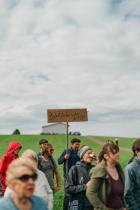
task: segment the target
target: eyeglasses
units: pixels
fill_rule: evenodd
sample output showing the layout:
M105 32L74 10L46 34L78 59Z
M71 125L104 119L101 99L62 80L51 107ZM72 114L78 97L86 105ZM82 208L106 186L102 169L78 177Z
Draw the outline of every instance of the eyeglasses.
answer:
M37 178L39 176L35 173L31 175L25 174L19 177L16 177L16 179L21 180L19 181L25 182L25 183L29 181L30 177L34 182Z

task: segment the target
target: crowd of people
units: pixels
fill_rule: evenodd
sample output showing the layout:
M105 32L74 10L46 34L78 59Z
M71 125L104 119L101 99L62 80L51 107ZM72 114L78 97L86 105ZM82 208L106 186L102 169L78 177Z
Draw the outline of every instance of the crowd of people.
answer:
M60 173L58 165L63 164L64 194L62 210L136 210L140 210L140 180L139 182L140 174L140 139L135 140L132 146L133 157L128 161L128 165L123 169L119 162L120 162L120 151L118 143L108 139L97 156L93 148L87 145L81 145L81 140L77 138L73 138L71 141L71 147L64 150L60 155L57 161L53 158L53 154L54 150L53 145L49 143L47 139L43 139L39 140L39 145L40 151L37 153L30 149L25 150L19 157L19 153L23 146L17 141L11 141L4 156L0 158L0 190L1 194L0 203L0 210L53 210L55 193L59 191L61 186Z

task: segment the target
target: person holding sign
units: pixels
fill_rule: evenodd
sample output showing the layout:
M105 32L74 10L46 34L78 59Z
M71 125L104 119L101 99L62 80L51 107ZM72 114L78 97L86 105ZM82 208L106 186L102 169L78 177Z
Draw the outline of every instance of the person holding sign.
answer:
M68 173L69 169L73 166L77 164L75 163L80 160L79 155L78 157L78 152L80 145L81 140L77 138L73 138L71 141L71 148L67 149L64 150L58 159L58 164L63 164L64 178L64 189L65 187L66 180ZM64 196L63 205L63 210L67 210L68 208L69 198L69 194L65 192Z

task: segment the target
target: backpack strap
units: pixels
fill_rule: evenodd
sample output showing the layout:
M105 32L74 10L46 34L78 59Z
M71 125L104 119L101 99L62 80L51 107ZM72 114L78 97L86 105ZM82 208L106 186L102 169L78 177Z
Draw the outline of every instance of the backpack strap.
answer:
M53 177L54 179L55 167L56 165L52 156L51 155L50 159L53 166Z
M74 185L78 185L79 184L78 175L78 167L76 166L74 166L72 172L72 177Z

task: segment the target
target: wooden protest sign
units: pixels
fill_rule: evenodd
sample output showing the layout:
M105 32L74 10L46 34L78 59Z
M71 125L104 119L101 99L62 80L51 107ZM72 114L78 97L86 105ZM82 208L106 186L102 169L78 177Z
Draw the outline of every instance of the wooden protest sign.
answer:
M88 121L87 110L86 108L83 108L79 109L48 109L47 111L48 119L48 123L65 122L67 123L67 130L66 135L67 133L66 146L66 151L68 151L68 122L75 122ZM66 174L68 174L68 160L66 160Z
M80 109L48 109L48 123L59 122L75 122L88 121L87 113L87 109L86 108L82 108Z

